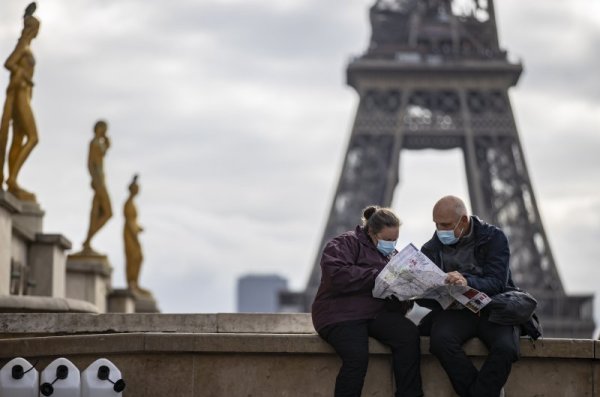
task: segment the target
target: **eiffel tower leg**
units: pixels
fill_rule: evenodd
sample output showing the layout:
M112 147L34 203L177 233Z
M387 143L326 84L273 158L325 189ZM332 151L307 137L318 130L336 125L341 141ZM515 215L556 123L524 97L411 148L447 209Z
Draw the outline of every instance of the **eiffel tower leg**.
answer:
M381 91L371 90L361 96L353 131L346 153L344 164L321 243L318 250L306 291L306 310L312 302L320 282L320 254L326 242L337 235L352 229L359 223L362 210L369 205L390 206L394 190L398 182L399 157L401 140L398 128L399 109L402 98L399 92L393 90Z
M480 215L486 220L500 226L508 236L511 250L511 267L514 281L524 289L537 289L561 295L565 295L560 279L543 227L534 196L507 94L501 91L490 93L478 91L462 91L463 113L466 121L465 146L465 156L474 213Z
M508 237L511 253L511 266L512 278L518 286L533 293L539 300L538 313L549 336L561 336L588 335L593 324L591 311L592 301L590 296L568 296L563 287L544 229L533 191L509 101L506 92L496 92L486 98L486 94L465 91L463 106L466 121L465 148L465 159L474 214L480 215L486 220L501 227ZM480 101L485 106L473 105Z
M484 219L492 220L492 215L489 210L490 208L485 199L486 195L483 190L483 186L482 181L486 180L481 176L481 168L477 158L475 143L475 133L471 125L471 114L468 107L466 93L463 89L459 93L461 104L461 111L464 122L464 138L463 151L465 163L465 167L471 204L473 213Z

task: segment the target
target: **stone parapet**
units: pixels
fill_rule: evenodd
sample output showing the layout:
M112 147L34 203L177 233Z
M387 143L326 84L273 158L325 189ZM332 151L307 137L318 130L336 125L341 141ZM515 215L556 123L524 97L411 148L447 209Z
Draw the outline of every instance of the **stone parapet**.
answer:
M241 333L273 333L294 334L315 333L310 314L306 313L294 314L253 313L219 313L217 316L217 326L218 332Z
M45 313L9 313L0 315L0 337L6 334L26 336L31 335L49 335L119 333L146 332L217 333L217 314L123 314L119 313L97 314Z
M128 397L147 397L172 395L180 397L209 396L331 396L340 361L330 346L314 334L216 333L179 333L154 332L142 333L81 335L6 339L0 340L0 365L17 356L41 361L38 365L41 369L57 356L67 357L80 368L84 368L100 356L112 360L122 372L128 386L126 393ZM535 349L529 348L530 342L523 339L521 343L522 357L514 366L505 390L508 396L598 396L598 385L600 366L597 341L554 339L537 344ZM371 338L370 343L370 363L363 396L393 395L393 380L390 363L391 359L388 348ZM428 338L421 338L422 359L421 368L426 396L455 397L448 380L436 359L428 353ZM486 349L477 341L470 341L464 349L473 359L480 366Z
M116 313L100 314L32 313L30 314L0 314L0 333L21 334L25 335L30 334L69 334L115 332L169 332L192 333L269 333L292 334L315 334L310 314L237 314L229 313L207 314L160 314L148 313L128 314Z

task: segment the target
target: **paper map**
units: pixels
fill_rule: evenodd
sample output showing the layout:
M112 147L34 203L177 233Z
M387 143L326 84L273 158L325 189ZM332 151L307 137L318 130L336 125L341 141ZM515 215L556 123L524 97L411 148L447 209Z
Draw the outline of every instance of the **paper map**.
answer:
M373 291L373 296L377 298L386 298L392 295L396 296L401 301L420 298L435 299L446 310L453 302L457 301L474 312L478 312L492 300L487 295L470 287L449 285L445 283L447 275L413 245L409 244L395 255L377 277Z

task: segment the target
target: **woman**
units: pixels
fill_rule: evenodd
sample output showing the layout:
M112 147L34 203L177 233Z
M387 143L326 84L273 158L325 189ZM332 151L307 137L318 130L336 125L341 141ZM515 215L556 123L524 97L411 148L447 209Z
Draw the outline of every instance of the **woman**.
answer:
M9 175L6 181L8 190L19 199L29 201L35 201L35 195L20 187L17 182L17 178L22 166L38 142L38 133L30 102L32 94L35 60L30 48L31 41L38 35L40 23L33 15L36 8L35 3L31 3L26 10L24 18L24 28L15 48L6 61L5 66L10 72L10 78L5 100L2 118L0 122L0 189L4 178L3 172L7 146L10 120L12 120L13 136L8 156Z
M360 396L368 364L368 336L372 337L391 347L396 388L396 396L414 397L423 395L421 387L419 336L417 328L405 315L409 307L408 303L374 298L372 294L375 279L395 252L395 245L399 234L400 220L390 209L370 206L363 211L362 225L329 241L324 249L321 260L322 279L312 309L313 324L321 337L333 347L342 360L342 366L336 379L335 397Z

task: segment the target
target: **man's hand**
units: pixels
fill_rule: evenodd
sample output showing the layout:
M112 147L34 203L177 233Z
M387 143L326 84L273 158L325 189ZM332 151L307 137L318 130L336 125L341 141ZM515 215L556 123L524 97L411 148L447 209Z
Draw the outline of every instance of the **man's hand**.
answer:
M445 281L448 284L462 286L467 286L467 281L459 272L455 271L447 273L447 277Z

